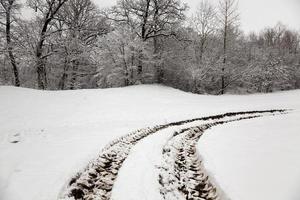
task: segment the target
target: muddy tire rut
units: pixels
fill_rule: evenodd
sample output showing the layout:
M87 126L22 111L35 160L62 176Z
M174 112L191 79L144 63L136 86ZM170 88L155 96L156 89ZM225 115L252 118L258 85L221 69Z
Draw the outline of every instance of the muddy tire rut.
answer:
M87 167L70 179L70 180L60 195L59 199L100 200L110 200L113 187L118 175L118 173L124 162L129 155L133 146L141 140L164 129L171 127L179 127L193 122L199 125L186 128L176 131L166 143L162 151L163 162L159 168L159 177L157 177L160 187L160 192L163 199L204 200L214 200L220 198L219 194L218 187L209 177L204 167L199 154L196 149L196 144L206 130L214 126L226 123L265 116L268 115L285 114L287 110L266 110L262 111L231 112L223 114L185 120L146 128L135 131L111 142L106 147L102 149L98 157L90 162Z

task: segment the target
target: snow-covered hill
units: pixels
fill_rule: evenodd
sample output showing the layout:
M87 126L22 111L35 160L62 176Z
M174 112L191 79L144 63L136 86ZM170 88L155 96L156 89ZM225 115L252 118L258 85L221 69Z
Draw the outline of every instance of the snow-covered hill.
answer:
M278 109L293 109L289 114L264 117L221 125L206 131L198 143L198 150L203 160L204 166L228 198L232 200L298 200L300 196L298 192L300 185L300 91L279 92L274 94L209 96L192 94L166 87L155 85L144 85L113 89L84 90L70 91L41 91L10 87L0 87L0 200L44 200L57 199L71 177L86 166L88 162L97 156L102 148L111 141L137 129L175 121L235 111ZM156 135L150 136L137 143L132 150L121 168L112 193L115 200L152 199L159 199L158 186L155 180L158 173L156 166L161 160L157 155L159 148L163 146L170 134L162 132Z

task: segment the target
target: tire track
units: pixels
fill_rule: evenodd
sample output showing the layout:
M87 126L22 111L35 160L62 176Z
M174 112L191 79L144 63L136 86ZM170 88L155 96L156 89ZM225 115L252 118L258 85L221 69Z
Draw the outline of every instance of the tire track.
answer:
M167 142L162 151L163 160L162 165L158 167L159 173L158 181L160 186L160 193L164 199L169 200L217 200L221 199L220 193L220 188L212 181L204 167L196 148L197 143L205 131L211 127L227 123L256 118L266 116L266 114L275 115L274 112L257 112L253 113L246 113L241 115L244 116L233 119L223 120L218 119L216 122L207 123L175 132L171 138ZM234 115L230 115L231 119ZM282 114L285 112L279 112Z
M174 126L181 126L192 122L218 120L228 117L257 114L270 113L284 113L286 110L267 110L263 111L232 112L224 114L186 120L155 126L151 128L140 129L124 136L109 143L101 152L97 158L90 162L86 168L71 179L61 194L59 199L72 199L95 200L107 200L111 198L111 192L119 170L131 151L131 149L136 143L144 138L161 130ZM186 130L181 131L185 132Z

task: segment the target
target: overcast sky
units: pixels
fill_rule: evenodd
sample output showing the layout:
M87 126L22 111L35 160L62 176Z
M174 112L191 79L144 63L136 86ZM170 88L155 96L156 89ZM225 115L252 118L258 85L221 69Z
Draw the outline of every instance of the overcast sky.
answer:
M286 25L290 28L300 31L300 0L239 0L239 4L240 20L241 28L247 33L251 31L259 31L266 27L272 27L276 25L279 21ZM107 7L115 4L117 0L93 0L100 8ZM201 0L181 0L188 4L190 8L188 14L194 13L195 9ZM210 0L214 5L218 5L218 0ZM24 12L26 16L29 13Z
M291 28L296 30L300 30L300 0L239 0L240 21L241 27L245 32L254 31L259 31L268 26L272 26L276 25L279 21ZM101 7L109 6L115 4L116 0L95 0L93 1ZM181 0L188 4L190 8L189 14L193 12L200 1L201 0ZM209 0L216 5L218 5L218 0Z

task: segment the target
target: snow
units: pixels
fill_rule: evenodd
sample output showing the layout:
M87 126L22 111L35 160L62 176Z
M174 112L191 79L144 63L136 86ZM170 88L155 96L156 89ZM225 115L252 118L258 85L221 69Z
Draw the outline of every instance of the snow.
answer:
M212 173L214 177L230 199L249 199L295 200L299 199L300 169L299 155L300 127L299 121L300 117L299 112L295 112L284 116L267 117L248 121L243 121L213 128L206 133L200 141L198 146L201 153L203 155L206 166Z
M162 198L159 192L159 188L157 179L158 175L156 166L160 164L160 156L162 147L164 143L171 135L169 130L163 130L158 134L150 135L148 139L143 140L139 143L132 149L132 153L127 159L122 167L112 193L112 199L143 199L147 200L153 199L158 200L162 199ZM175 128L169 128L173 130ZM140 186L143 185L143 187ZM126 196L123 195L126 194Z
M203 158L205 166L210 173L231 200L239 199L246 200L254 199L259 200L271 199L276 200L296 200L300 198L298 191L300 180L300 162L298 158L300 153L300 123L300 91L279 92L274 94L207 96L187 93L167 87L156 85L144 85L124 88L69 91L40 91L22 88L6 87L0 87L0 200L45 200L56 199L71 176L85 167L90 160L94 158L107 143L114 139L137 129L164 123L186 119L233 111L277 109L285 108L294 109L290 114L278 116L271 116L227 124L215 127L204 133L198 145L199 152ZM159 152L161 147L172 133L173 129L168 129L157 134L149 136L136 145L121 169L113 190L113 196L115 200L128 199L159 199L158 189L155 185L155 176L158 172L155 166L160 162Z

